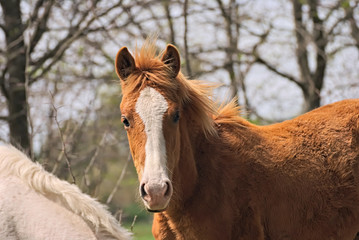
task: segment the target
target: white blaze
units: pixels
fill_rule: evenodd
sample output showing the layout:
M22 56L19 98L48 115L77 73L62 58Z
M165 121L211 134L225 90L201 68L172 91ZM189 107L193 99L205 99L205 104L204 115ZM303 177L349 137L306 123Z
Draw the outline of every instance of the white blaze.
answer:
M166 99L157 91L153 88L147 87L141 91L138 99L136 103L136 111L144 123L145 131L147 138L145 146L145 151L146 155L145 160L145 166L143 171L142 180L151 178L151 180L160 181L164 178L167 178L166 159L166 150L165 141L162 129L163 115L167 111L168 107Z

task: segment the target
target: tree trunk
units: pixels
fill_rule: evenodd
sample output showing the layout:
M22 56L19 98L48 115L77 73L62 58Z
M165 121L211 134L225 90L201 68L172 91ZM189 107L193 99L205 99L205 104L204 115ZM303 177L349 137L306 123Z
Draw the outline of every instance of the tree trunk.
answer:
M217 3L221 11L222 16L225 22L225 26L227 37L228 44L225 51L227 60L225 67L229 75L230 81L230 90L231 98L235 98L238 104L239 99L238 92L238 83L236 75L235 70L236 61L238 57L237 45L239 37L239 32L237 31L239 27L236 22L233 21L237 18L238 10L238 6L236 6L235 1L231 0L228 4L228 6L225 6L223 0L217 0Z
M324 31L324 24L323 20L319 18L317 9L318 1L314 0L308 2L310 10L309 12L309 16L313 24L313 29L311 33L306 29L302 15L303 2L299 0L292 0L293 4L293 13L295 24L295 32L297 43L296 52L297 62L299 66L301 76L298 82L303 92L304 102L303 112L307 112L320 106L320 94L323 84L327 62L327 57L325 49L329 39ZM313 72L310 69L308 59L308 51L307 46L309 37L314 44L316 49L316 67Z
M319 92L318 94L313 91L305 91L303 92L304 98L304 103L303 112L308 112L316 108L320 107L320 96Z
M31 152L28 119L28 109L26 87L25 85L26 79L25 73L26 69L26 54L23 34L25 27L22 22L20 6L20 0L7 0L0 2L2 6L3 10L5 24L4 25L7 46L6 51L8 61L7 62L7 75L3 80L3 84L2 91L7 100L8 111L9 113L8 120L10 132L10 142L14 145L23 149L28 155Z

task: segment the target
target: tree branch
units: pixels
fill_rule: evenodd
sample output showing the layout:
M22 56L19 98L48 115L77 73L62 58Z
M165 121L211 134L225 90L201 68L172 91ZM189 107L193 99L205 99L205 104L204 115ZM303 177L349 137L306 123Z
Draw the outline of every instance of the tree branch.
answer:
M318 2L313 0L308 2L310 7L309 15L312 20L313 24L313 34L315 46L317 51L316 54L316 68L314 74L312 74L312 79L314 83L316 89L320 91L322 89L324 78L325 71L327 64L327 58L325 50L328 42L328 36L324 30L324 25L323 21L319 17L317 6Z
M120 185L125 174L129 163L132 158L131 153L129 153L128 156L127 160L123 168L119 178L118 179L115 185L115 186L111 192L108 198L107 199L106 204L108 205L112 200L116 192L117 192Z
M64 53L73 42L79 38L85 35L86 31L88 31L90 26L96 19L106 15L112 10L117 7L121 5L122 1L120 1L99 14L94 16L86 22L85 26L81 27L81 25L88 15L90 11L86 11L75 27L69 29L68 34L61 40L58 43L53 49L49 51L36 61L32 63L35 66L29 74L32 78L29 83L31 84L48 72L54 64L60 60ZM43 69L40 75L33 77L33 74L37 72L42 67ZM43 65L48 59L51 59L50 63L45 67Z
M71 164L71 163L68 156L65 143L64 137L60 127L60 125L57 119L57 109L54 105L54 101L52 93L50 91L50 94L52 98L52 105L54 112L54 119L59 131L61 141L62 145L62 152L65 157L66 162L68 167L68 169L73 181L72 183L74 184L76 183L76 179L72 171Z
M237 49L238 36L236 36L237 32L233 32L233 27L236 26L236 23L233 23L232 15L236 8L232 0L228 4L228 8L223 4L222 0L217 0L217 3L221 11L221 14L225 22L225 28L227 36L227 46L225 50L226 56L227 56L227 60L224 67L229 75L230 81L231 97L237 99L238 99L238 86L236 73L235 68L235 64L237 57L238 47Z
M185 56L187 75L191 78L192 76L192 72L189 58L188 45L188 41L187 37L188 33L188 0L185 0L184 5L183 14L184 12L184 46Z
M30 40L31 43L29 51L31 53L36 46L39 41L43 35L47 30L47 24L50 14L52 7L54 3L54 0L50 0L45 2L44 12L41 17L37 18L36 22L36 26ZM36 7L35 9L34 13L36 11ZM36 18L37 14L36 16L33 16ZM32 22L28 23L31 24L31 23ZM39 2L42 0L38 1Z
M99 145L97 145L96 149L90 160L90 161L87 167L85 168L84 173L83 179L86 186L89 187L90 185L90 181L88 175L88 174L90 170L94 164L100 150L103 146L105 142L107 134L107 132L105 132L102 137L101 141L100 141Z
M307 45L305 37L307 32L303 24L302 13L302 8L303 6L300 0L292 0L293 4L293 11L295 26L295 33L297 44L296 51L296 55L297 61L301 74L301 82L305 82L310 83L311 79L311 74L308 61L307 49Z
M173 25L173 20L171 14L169 5L169 1L164 1L163 4L166 14L166 16L170 31L170 42L175 45L176 45L175 40L175 33ZM187 4L187 0L185 0L184 6L185 5Z
M327 36L328 36L332 35L335 29L340 23L349 19L349 21L352 16L352 12L351 10L355 8L358 4L357 2L353 8L352 9L349 5L348 7L343 6L342 8L344 8L345 14L342 18L338 18L334 23L329 29L327 32ZM339 10L340 6L347 0L340 0L342 1L338 1L336 5L330 9L329 13L327 15L323 20L325 22L327 21L330 16L335 10Z
M293 76L287 73L282 72L277 69L272 65L270 64L262 58L260 56L256 56L255 62L258 63L262 64L268 68L266 69L268 69L273 72L280 76L285 78L291 81L297 85L302 89L304 88L304 84L299 81Z
M7 116L0 116L0 120L3 121L9 121L9 117Z
M43 5L45 1L43 0L38 0L35 4L34 10L33 11L29 19L30 22L34 22L36 19L38 15L39 10Z
M356 4L352 7L350 7L350 6L345 9L347 17L348 17L350 23L351 29L351 33L352 37L355 41L356 42L356 46L359 50L359 26L358 26L355 18L353 12L354 12L354 8L356 8L359 4L357 1Z
M69 38L65 39L63 39L63 43L57 45L56 49L52 49L54 50L47 54L46 53L46 57L41 60L41 65L40 63L34 64L38 67L35 67L31 72L30 70L29 76L31 76L42 67L43 62L51 58L50 62L47 66L43 68L41 74L37 76L33 77L30 78L29 83L30 84L34 83L36 80L40 78L47 73L56 62L62 57L64 53L68 48L81 34L81 32L77 32L77 33L73 35L69 34Z
M327 56L332 57L339 52L349 47L359 47L359 45L358 45L355 43L347 43L345 44L341 45L343 46L339 46L333 50L327 53Z

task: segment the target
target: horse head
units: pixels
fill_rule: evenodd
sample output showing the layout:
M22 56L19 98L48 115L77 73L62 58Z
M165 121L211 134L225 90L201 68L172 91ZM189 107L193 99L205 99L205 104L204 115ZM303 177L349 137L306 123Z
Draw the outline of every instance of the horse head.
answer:
M173 193L172 174L174 168L179 159L179 124L181 112L181 102L177 94L178 87L176 83L176 78L179 73L180 67L180 57L176 48L172 45L168 45L161 58L149 56L145 54L138 54L133 57L126 47L121 48L117 54L115 62L116 72L120 79L123 97L120 105L123 125L126 130L133 159L139 178L140 184L139 191L146 208L152 212L159 212L166 209Z

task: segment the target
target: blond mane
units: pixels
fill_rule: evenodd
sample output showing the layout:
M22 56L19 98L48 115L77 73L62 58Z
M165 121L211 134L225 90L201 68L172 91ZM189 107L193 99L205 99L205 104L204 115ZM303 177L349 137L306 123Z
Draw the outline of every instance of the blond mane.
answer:
M211 99L213 90L219 85L198 80L189 80L180 72L177 76L175 81L170 79L171 69L160 60L163 53L156 54L156 47L154 39L147 39L140 49L136 48L134 55L136 66L135 70L123 84L122 93L131 93L136 92L148 85L156 87L169 93L169 96L175 96L180 98L187 114L194 116L199 125L206 136L216 135L217 132L215 126L218 123L226 123L239 124L244 120L239 117L239 108L233 100L226 104L219 105Z
M27 156L12 146L0 146L0 175L5 176L15 176L20 179L32 189L38 192L51 200L60 204L75 214L79 216L91 227L95 234L103 236L107 239L130 239L130 234L120 226L116 219L107 211L106 207L94 199L80 191L78 187L67 182L59 179L52 174L44 170L40 164L32 162Z

